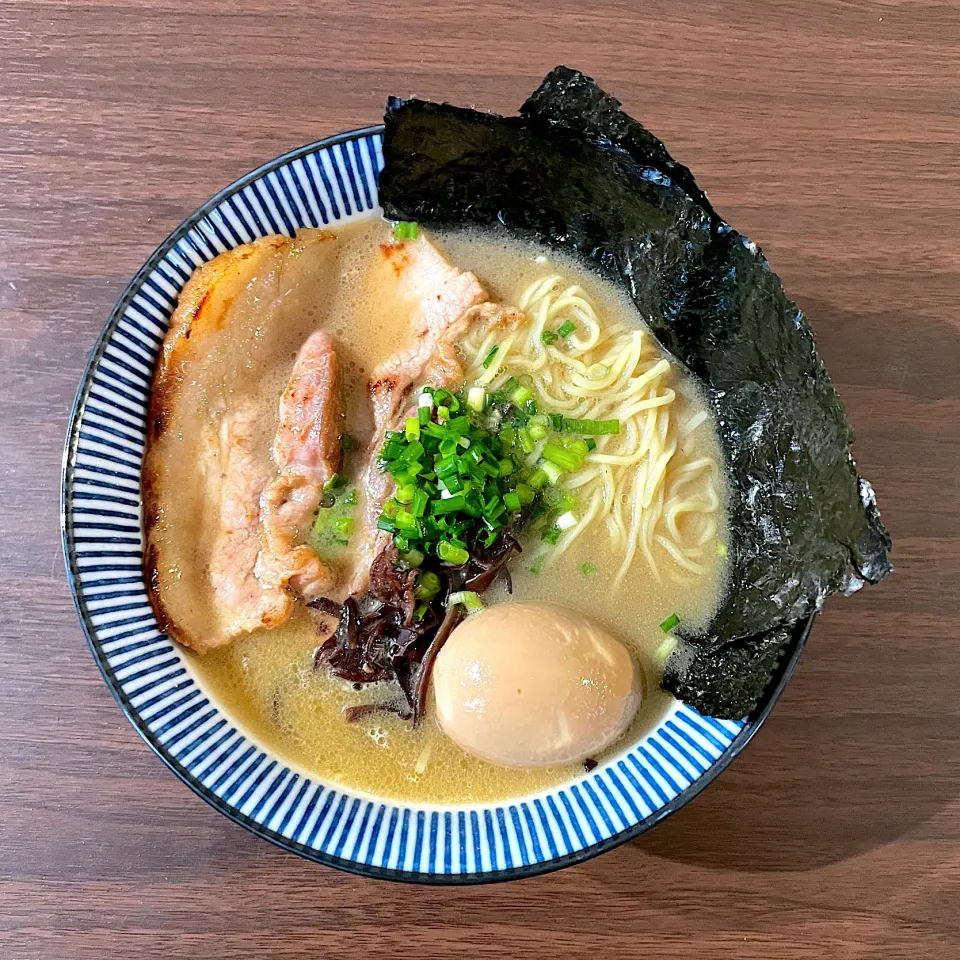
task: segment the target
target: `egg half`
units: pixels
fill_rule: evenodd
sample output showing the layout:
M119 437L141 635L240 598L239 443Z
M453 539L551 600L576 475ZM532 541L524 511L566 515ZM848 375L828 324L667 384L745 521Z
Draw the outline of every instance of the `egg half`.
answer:
M497 765L526 767L565 764L591 757L615 741L629 725L640 704L639 668L622 642L604 625L562 605L534 602L499 603L468 617L452 633L436 659L433 678L437 718L442 731L467 752Z

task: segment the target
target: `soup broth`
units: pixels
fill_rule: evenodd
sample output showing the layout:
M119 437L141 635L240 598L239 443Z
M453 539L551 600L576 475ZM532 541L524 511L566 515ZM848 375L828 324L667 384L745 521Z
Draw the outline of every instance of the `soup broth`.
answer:
M250 634L202 657L186 653L191 670L233 720L286 761L315 777L368 794L405 801L441 803L481 802L528 794L580 775L582 764L524 770L494 766L465 753L439 731L431 709L418 727L385 712L352 724L344 720L342 709L389 695L372 684L361 689L312 666L318 637L313 618L303 609L282 627ZM511 562L514 599L560 602L605 623L619 635L642 667L645 694L642 706L625 735L596 760L623 750L658 723L674 701L658 688L660 669L672 641L659 624L675 613L689 629L706 623L718 604L724 584L725 526L721 507L716 539L705 548L702 575L682 571L664 550L657 554L658 576L638 554L624 580L615 586L622 557L613 550L607 530L600 522L587 530L561 555L537 572L533 559L541 549L539 542L524 542L524 552ZM372 369L403 346L408 335L407 318L389 297L389 267L379 247L390 239L389 227L378 219L353 224L340 232L339 278L334 296L309 281L309 264L305 264L279 296L286 314L313 317L336 336L345 366L345 430L362 439L370 435L365 384ZM550 272L582 286L604 323L642 324L631 303L612 286L576 262L540 246L466 231L431 237L454 265L475 272L494 298L516 304L530 283ZM679 416L692 417L707 406L676 364L672 372ZM710 419L686 441L698 452L722 462ZM494 586L486 596L491 602L507 599L503 586ZM343 469L348 474L358 468L350 453ZM264 403L265 425L277 407Z

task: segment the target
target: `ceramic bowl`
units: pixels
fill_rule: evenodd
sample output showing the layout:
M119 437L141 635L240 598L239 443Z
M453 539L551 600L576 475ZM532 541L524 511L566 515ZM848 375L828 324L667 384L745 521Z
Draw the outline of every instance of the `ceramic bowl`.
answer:
M495 804L442 806L406 804L357 794L292 768L232 722L194 679L179 648L157 626L143 581L140 482L148 399L158 351L178 294L195 268L225 250L269 234L340 223L377 212L377 177L382 164L381 127L371 127L318 141L273 160L226 188L180 225L155 251L123 293L94 350L75 403L64 459L62 521L68 575L82 625L103 677L137 731L178 777L222 814L280 847L327 865L378 878L433 883L470 883L526 877L585 860L637 836L688 802L730 763L762 723L792 672L811 624L801 623L755 715L738 722L713 720L678 702L648 736L577 780L537 794Z

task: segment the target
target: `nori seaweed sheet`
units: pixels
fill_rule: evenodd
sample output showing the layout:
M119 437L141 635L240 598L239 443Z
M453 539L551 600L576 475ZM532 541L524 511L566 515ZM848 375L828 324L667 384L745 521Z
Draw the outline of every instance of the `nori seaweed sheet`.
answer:
M849 593L889 572L890 539L880 520L870 485L859 477L849 450L854 435L800 310L788 298L757 247L719 217L687 168L673 160L660 140L620 110L620 103L579 72L558 66L521 108L520 116L507 118L425 101L390 99L385 116L384 169L380 177L380 197L387 217L438 226L480 225L517 233L575 253L626 290L664 348L700 381L714 413L730 479L730 579L721 607L703 635L685 636L666 668L663 686L702 712L719 718L739 718L749 713L765 689L791 624L817 610L831 592Z

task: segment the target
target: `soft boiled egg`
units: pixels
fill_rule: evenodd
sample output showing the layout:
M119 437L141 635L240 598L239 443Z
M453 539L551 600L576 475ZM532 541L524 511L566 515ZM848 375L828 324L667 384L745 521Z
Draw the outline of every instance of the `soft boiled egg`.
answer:
M520 767L564 764L590 757L618 739L633 718L641 700L638 669L626 647L606 626L563 606L538 602L507 602L494 605L468 617L452 633L437 657L433 679L438 721L442 731L467 752L497 765Z

